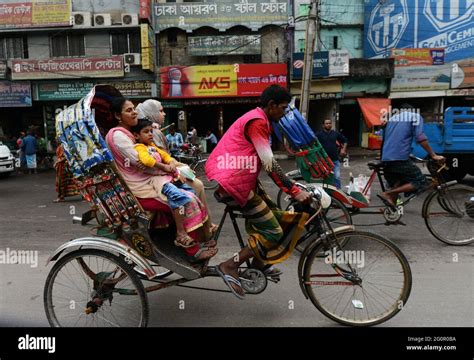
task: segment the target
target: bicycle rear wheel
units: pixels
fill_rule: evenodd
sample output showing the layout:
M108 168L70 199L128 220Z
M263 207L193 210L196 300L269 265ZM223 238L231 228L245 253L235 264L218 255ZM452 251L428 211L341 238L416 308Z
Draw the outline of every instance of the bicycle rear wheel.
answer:
M105 251L90 249L82 249L70 253L59 259L51 270L47 278L44 291L44 304L47 318L51 326L56 327L146 327L148 320L148 301L143 285L129 265L121 258Z
M377 234L359 231L351 231L336 235L338 240L332 235L328 236L326 244L320 243L309 253L305 262L302 281L309 297L318 310L331 319L343 325L360 326L371 326L387 321L400 311L406 303L411 291L412 279L410 267L407 260L400 250L389 240Z
M474 242L474 209L470 200L474 195L474 188L468 186L456 184L445 189L436 191L432 193L426 198L423 209L423 216L427 227L431 234L441 241L451 245L466 245Z
M205 162L199 162L193 167L193 171L195 172L197 178L202 181L205 189L208 190L212 190L217 188L218 184L215 180L209 181L205 173Z

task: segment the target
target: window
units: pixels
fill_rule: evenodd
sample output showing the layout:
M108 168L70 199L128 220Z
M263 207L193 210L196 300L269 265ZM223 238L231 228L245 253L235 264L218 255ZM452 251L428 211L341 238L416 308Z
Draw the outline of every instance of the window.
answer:
M121 55L127 53L141 53L140 37L139 33L111 33L112 51L112 55Z
M310 4L300 4L299 7L299 16L307 16L309 13L310 8Z
M16 58L27 59L28 55L27 37L12 37L10 38L0 38L0 59L12 59Z
M305 52L305 47L306 43L305 39L298 39L298 52Z
M83 34L68 34L61 36L54 36L50 38L51 48L51 57L76 57L85 56L85 38Z
M361 49L363 48L362 37L361 35L354 35L354 48L357 49Z
M243 58L243 63L249 63L247 64L256 63L262 63L261 55L244 55Z
M338 36L327 36L325 39L324 44L327 49L340 49L340 41Z

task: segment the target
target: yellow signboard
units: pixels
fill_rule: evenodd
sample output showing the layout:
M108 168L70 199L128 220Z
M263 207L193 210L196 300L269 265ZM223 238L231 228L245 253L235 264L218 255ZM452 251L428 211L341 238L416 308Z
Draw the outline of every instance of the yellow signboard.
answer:
M147 71L154 72L154 62L155 40L155 36L154 32L151 27L147 24L140 24L141 32L141 45L142 69Z

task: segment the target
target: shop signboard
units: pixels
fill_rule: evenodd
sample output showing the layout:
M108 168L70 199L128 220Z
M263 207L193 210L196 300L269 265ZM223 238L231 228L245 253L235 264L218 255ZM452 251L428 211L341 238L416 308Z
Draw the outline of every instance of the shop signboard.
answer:
M59 79L68 78L72 78L76 79L82 77L90 78L119 77L123 77L124 73L123 56L112 56L105 58L70 58L60 59L38 60L32 60L16 59L12 60L12 80Z
M329 51L321 51L319 52L315 52L313 56L313 65L312 78L329 77ZM304 60L304 53L293 53L292 79L297 80L302 79L303 74Z
M252 55L261 54L261 35L222 35L220 36L196 36L188 38L187 53L190 56L206 56L229 55Z
M192 31L200 27L209 26L221 30L225 30L238 25L242 25L254 30L258 29L269 24L276 25L280 25L287 24L290 13L289 5L287 0L242 0L238 1L226 0L222 0L217 2L169 3L158 3L154 4L154 28L157 32L174 27L188 31Z
M474 88L474 59L469 60L457 63L453 63L451 67L451 88L455 89L460 88Z
M427 66L423 67L419 66L403 67L399 67L395 69L395 75L391 82L391 92L408 91L418 91L441 90L449 89L451 78L451 67L448 65L440 65L438 66Z
M31 107L32 105L31 86L30 82L20 82L0 81L0 107Z
M394 59L394 67L415 66L429 66L444 65L445 52L443 48L437 48L433 49L427 48L421 48L417 49L392 49L392 56Z
M287 87L287 71L286 64L244 64L222 65L194 66L173 66L163 67L160 69L161 79L161 98L191 98L214 97L247 96L260 96L261 92L268 86L272 84L276 84Z
M41 101L72 100L77 100L87 95L94 86L98 84L107 85L111 85L121 92L124 97L131 98L149 98L153 97L152 89L153 85L153 81L100 81L96 82L92 81L77 81L75 82L54 82L40 83L36 85L36 93L35 99Z
M140 24L141 32L141 55L142 69L149 72L154 72L154 66L155 66L154 62L155 42L155 35L153 29L147 24Z
M39 0L19 2L16 0L2 0L0 7L0 29L5 28L18 28L41 27L57 27L70 26L71 8L71 0Z

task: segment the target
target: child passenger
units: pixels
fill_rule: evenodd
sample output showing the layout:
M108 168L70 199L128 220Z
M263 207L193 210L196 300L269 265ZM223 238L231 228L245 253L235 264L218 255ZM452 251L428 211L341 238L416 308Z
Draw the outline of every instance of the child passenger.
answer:
M175 241L175 245L185 248L188 255L192 256L196 260L201 260L209 258L213 256L217 253L217 249L213 248L216 244L213 240L207 242L204 247L200 247L188 234L185 228L190 232L194 230L207 220L208 215L204 207L189 185L185 184L183 179L176 167L172 164L170 155L155 145L153 141L153 131L152 122L147 119L139 119L137 125L131 128L131 130L137 142L135 146L140 161L145 167L152 168L157 168L159 171L158 175L151 178L152 184L159 198L167 202L172 210L173 217L176 223L177 233ZM186 214L191 214L187 219Z

